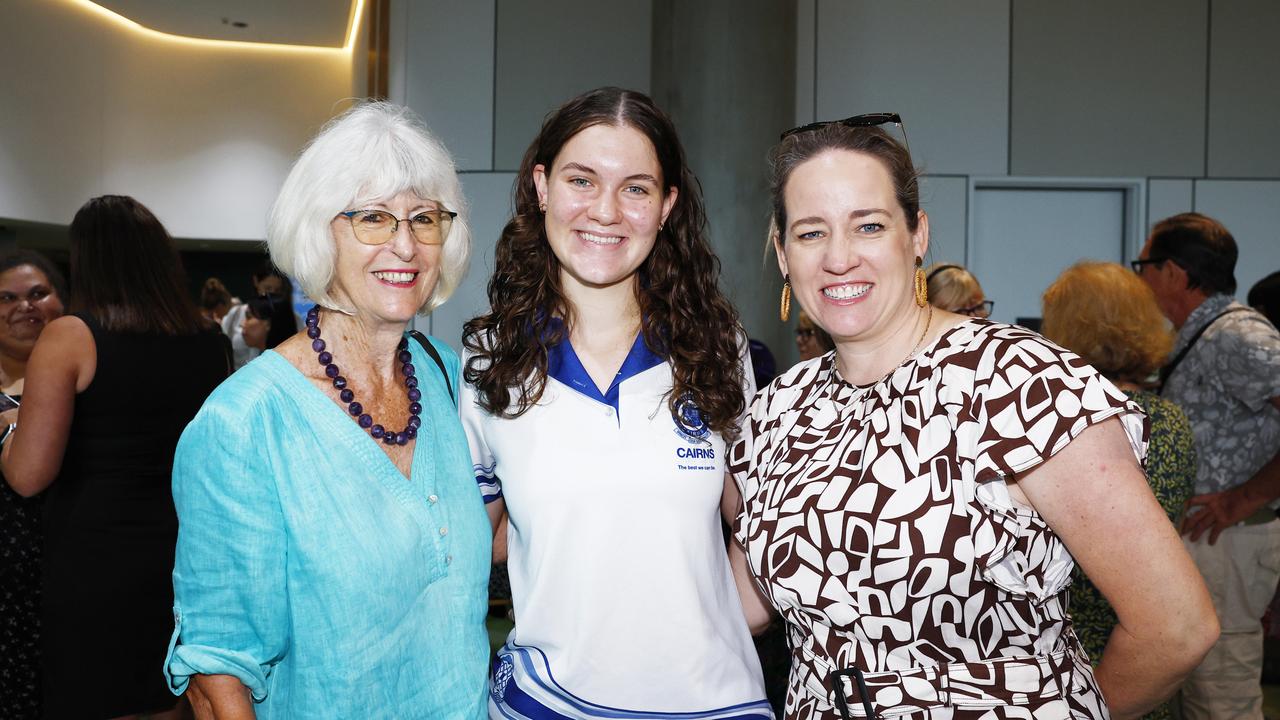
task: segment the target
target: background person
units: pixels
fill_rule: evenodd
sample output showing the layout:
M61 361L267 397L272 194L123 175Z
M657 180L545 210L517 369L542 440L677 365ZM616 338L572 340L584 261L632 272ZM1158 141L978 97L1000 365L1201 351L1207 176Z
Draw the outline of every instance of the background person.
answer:
M231 340L235 370L239 369L262 353L263 348L248 344L244 337L244 326L248 313L249 303L242 303L231 308L222 319L221 325L223 331ZM271 295L283 298L286 303L292 303L293 287L291 281L269 260L264 262L251 276L256 296Z
M1238 249L1232 235L1220 222L1199 213L1184 213L1156 222L1133 268L1152 289L1161 310L1178 331L1171 359L1162 371L1162 396L1181 406L1191 422L1198 457L1195 490L1181 528L1187 548L1207 583L1222 627L1220 639L1181 689L1181 712L1187 720L1262 717L1260 680L1263 658L1263 634L1260 621L1280 579L1280 524L1272 507L1280 494L1280 333L1262 314L1233 300Z
M815 325L804 311L800 310L797 314L795 340L801 362L819 357L835 348L834 342L829 334L821 328Z
M43 713L52 718L174 716L175 701L158 673L172 616L171 571L177 527L169 485L177 436L213 388L226 376L228 362L221 333L205 326L189 297L180 259L172 239L149 210L130 197L108 195L92 199L78 211L69 228L73 313L49 323L31 352L22 407L0 458L6 482L25 497L45 491L41 658L44 682Z
M23 499L5 483L0 483L0 683L0 717L16 720L35 720L42 717L40 700L41 688L38 657L41 547L40 521L43 495ZM4 394L20 403L29 358L39 335L48 324L63 314L66 290L61 273L45 256L31 250L13 250L0 257L0 384Z
M1247 298L1247 303L1267 318L1273 326L1280 327L1280 270L1261 279L1250 288Z
M918 174L904 145L879 126L898 119L887 113L801 127L787 133L771 155L775 248L787 291L836 340L836 352L792 368L757 395L730 464L746 504L735 529L760 584L788 624L794 655L786 715L797 720L837 717L841 693L872 714L963 719L1002 716L1130 718L1166 697L1217 636L1209 600L1172 527L1154 499L1137 461L1146 449L1141 411L1087 364L1023 329L929 307L922 262L929 245L928 217L919 208ZM1065 606L1073 554L1118 612L1119 620L1095 677L1072 633Z
M718 265L707 240L701 197L670 119L640 92L603 87L576 97L549 115L524 156L515 186L515 213L498 241L489 292L492 311L466 324L467 380L461 407L476 470L495 527L508 514L508 563L516 624L492 669L490 716L553 714L582 718L624 715L765 718L771 717L742 604L750 601L769 620L749 584L736 587L721 529L721 513L731 516L739 503L724 473L724 451L753 389L744 337L735 312L718 288Z
M247 309L241 328L244 342L247 347L261 351L274 348L295 335L298 329L290 298L284 296L267 294L250 299L245 305Z
M203 318L212 323L220 326L223 318L230 309L232 304L232 296L220 279L213 277L209 277L201 288L200 301L200 311Z
M961 315L984 318L990 317L995 302L987 299L977 278L962 265L948 264L934 264L925 270L929 300L934 307Z
M263 354L219 387L182 435L172 478L181 526L173 575L175 595L173 646L163 668L174 693L188 692L199 718L483 718L488 641L484 623L492 535L474 479L455 403L458 360L445 344L406 332L415 314L429 312L448 299L465 273L471 238L460 184L446 149L404 107L372 102L355 108L327 125L296 161L271 212L267 241L274 263L297 279L318 305L306 318L306 330Z
M1145 467L1147 481L1171 523L1176 522L1192 492L1197 465L1191 426L1180 407L1145 388L1144 384L1163 363L1173 342L1150 288L1129 270L1115 263L1081 262L1064 271L1043 294L1043 332L1046 338L1081 356L1142 408L1149 421L1149 444ZM1117 622L1116 614L1099 591L1078 566L1073 572L1069 609L1074 629L1091 661L1096 665ZM1170 711L1165 703L1145 717L1156 718L1169 717Z

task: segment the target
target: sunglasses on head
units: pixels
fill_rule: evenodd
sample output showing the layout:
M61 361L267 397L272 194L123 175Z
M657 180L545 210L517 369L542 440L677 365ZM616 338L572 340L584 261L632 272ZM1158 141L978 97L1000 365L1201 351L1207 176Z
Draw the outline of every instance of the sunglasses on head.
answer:
M793 135L818 130L828 126L837 125L853 128L866 127L874 127L886 124L896 125L901 133L904 147L906 147L906 133L900 115L896 113L868 113L837 120L821 121L810 123L793 128L784 132L780 136L781 141Z

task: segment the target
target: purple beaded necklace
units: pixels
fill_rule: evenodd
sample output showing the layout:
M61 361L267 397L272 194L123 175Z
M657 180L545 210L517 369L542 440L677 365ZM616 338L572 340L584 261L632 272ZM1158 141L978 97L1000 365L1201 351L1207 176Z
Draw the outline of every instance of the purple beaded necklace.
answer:
M421 395L406 337L401 339L397 348L397 358L402 364L401 371L405 377L410 415L406 428L400 432L389 431L379 424L375 424L371 416L363 411L363 407L355 398L353 390L349 388L346 378L341 375L339 367L334 363L332 354L326 350L326 344L320 335L318 306L313 305L307 312L305 323L307 336L312 339L312 348L317 354L318 361L325 369L325 375L330 378L335 389L339 390L339 396L342 402L347 404L347 410L357 421L360 427L368 431L375 440L380 439L387 445L398 445L403 446L416 437L421 423L420 415L422 408L420 403Z

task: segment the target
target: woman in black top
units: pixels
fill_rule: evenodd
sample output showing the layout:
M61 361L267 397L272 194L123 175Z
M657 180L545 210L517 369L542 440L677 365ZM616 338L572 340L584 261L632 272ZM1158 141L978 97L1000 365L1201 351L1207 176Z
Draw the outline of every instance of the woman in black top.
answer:
M177 525L170 489L171 466L177 438L211 391L228 373L229 359L224 336L201 319L187 292L180 260L172 240L153 214L130 197L102 196L81 207L71 226L72 313L49 324L33 349L22 408L0 415L0 430L17 423L4 442L0 461L7 483L27 497L46 489L41 650L44 675L44 710L48 718L116 718L148 713L165 719L176 704L160 674L171 624L172 589L170 579Z

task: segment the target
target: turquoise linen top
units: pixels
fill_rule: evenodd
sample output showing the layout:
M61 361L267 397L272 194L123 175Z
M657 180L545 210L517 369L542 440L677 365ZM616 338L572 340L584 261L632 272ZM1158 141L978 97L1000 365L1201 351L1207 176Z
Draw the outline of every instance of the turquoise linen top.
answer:
M415 341L409 344L423 396L422 422L408 481L364 429L280 355L269 350L216 388L180 438L174 463L173 493L180 524L173 575L175 628L164 670L174 694L182 694L193 674L225 674L237 677L252 693L258 718L484 718L489 645L485 624L492 535L457 412L438 367ZM460 362L452 350L434 339L456 396Z

